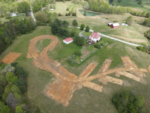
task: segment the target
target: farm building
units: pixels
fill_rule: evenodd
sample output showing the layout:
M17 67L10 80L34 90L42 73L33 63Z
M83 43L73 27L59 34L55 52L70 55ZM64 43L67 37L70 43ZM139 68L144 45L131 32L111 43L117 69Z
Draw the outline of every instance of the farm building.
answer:
M13 17L18 16L16 13L12 12L10 15L10 17Z
M118 28L119 28L119 23L108 23L108 27L109 26L115 29Z
M62 41L66 44L69 44L73 42L73 39L70 37L65 39Z
M101 37L99 33L97 32L93 32L89 37L89 41L92 41L96 43L97 42L101 40Z

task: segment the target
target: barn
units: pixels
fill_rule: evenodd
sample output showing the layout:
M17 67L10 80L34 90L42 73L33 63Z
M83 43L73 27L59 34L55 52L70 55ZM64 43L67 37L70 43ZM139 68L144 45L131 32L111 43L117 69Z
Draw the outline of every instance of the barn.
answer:
M108 27L109 26L114 29L119 28L119 23L108 23Z
M70 37L67 38L62 41L66 44L69 44L73 42L73 39Z

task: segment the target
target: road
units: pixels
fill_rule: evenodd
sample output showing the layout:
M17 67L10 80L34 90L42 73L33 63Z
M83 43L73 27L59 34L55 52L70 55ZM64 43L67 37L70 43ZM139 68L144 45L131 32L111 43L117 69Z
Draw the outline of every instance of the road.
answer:
M31 16L33 19L35 23L36 21L36 20L33 13L32 9L32 5L31 8Z
M142 46L137 44L132 43L122 40L109 36L98 32L101 36L111 39L116 41L121 42L125 44L137 47L138 46ZM89 38L81 34L84 32L84 31L80 32L79 35L80 37L84 37L85 39ZM90 31L90 32L94 32L91 28Z

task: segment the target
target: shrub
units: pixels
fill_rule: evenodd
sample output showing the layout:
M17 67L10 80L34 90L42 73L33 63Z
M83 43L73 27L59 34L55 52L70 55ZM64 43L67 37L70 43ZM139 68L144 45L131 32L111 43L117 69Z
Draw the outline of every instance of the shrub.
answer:
M47 23L48 19L48 15L46 13L42 12L39 12L35 14L35 17L38 22L43 23Z
M101 49L101 44L96 43L95 45L94 43L94 47L98 49Z
M131 16L129 16L126 21L126 22L128 25L132 25L134 22L133 17Z
M81 54L82 56L81 51L76 51L74 54L78 56L81 56Z

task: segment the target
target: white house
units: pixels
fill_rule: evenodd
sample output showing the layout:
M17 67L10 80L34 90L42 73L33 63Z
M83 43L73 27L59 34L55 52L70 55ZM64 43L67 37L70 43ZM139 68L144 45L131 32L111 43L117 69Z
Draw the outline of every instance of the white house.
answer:
M73 42L73 39L70 37L65 39L62 41L66 44L69 44Z
M89 37L90 42L91 41L94 41L95 43L101 40L101 37L99 33L95 32L93 32Z
M18 16L16 13L12 12L10 15L10 17L13 17Z

